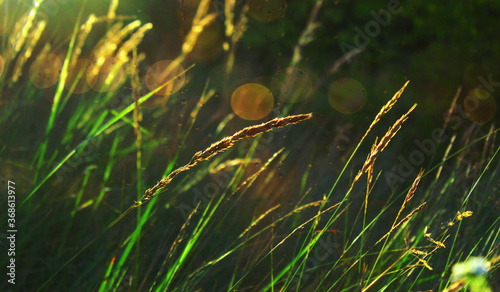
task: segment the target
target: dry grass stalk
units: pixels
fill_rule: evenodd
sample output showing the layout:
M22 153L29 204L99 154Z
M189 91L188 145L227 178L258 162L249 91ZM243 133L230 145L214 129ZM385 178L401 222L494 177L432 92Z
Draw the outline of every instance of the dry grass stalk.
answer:
M447 159L450 151L453 145L456 138L456 134L454 135L453 135L442 159L442 161L441 165L438 169L437 173L436 174L435 180L436 182L439 178L441 174L444 164L444 163Z
M234 26L233 22L234 18L234 9L236 1L237 0L225 0L224 14L225 16L225 25L226 29L225 32L227 37L231 37L234 31Z
M399 218L399 217L401 214L401 213L405 208L407 203L412 199L420 181L424 173L424 171L425 170L421 169L418 174L407 194L403 203L396 217L395 221L393 225L394 226Z
M243 237L249 230L255 226L264 218L270 213L280 207L279 203L278 205L275 206L271 208L262 214L255 220L253 221L249 227L245 229L245 231L240 234L238 238L238 239Z
M110 2L110 6L108 11L107 18L110 20L114 19L116 16L116 10L118 6L119 2L118 0L113 0Z
M213 164L209 167L209 173L213 174L218 173L223 171L227 171L236 167L237 166L245 164L255 163L259 163L262 161L258 158L254 158L256 159L233 159L217 165Z
M248 185L250 186L256 179L269 165L277 156L283 152L284 148L281 148L280 150L275 153L274 154L271 158L269 158L267 162L255 173L244 181L233 193L233 195L236 193L245 186Z
M349 63L352 58L358 55L364 51L366 49L362 48L362 49L357 48L354 50L350 51L346 54L345 54L339 59L334 62L328 71L328 75L331 75L337 73L341 66L346 63Z
M387 113L395 104L398 100L405 89L409 82L408 80L399 91L384 105L376 116L372 123L370 125L368 129L365 133L363 137L362 136L361 141L363 141L374 126L380 121L381 117Z
M457 91L450 106L450 107L447 112L443 129L446 129L447 125L455 107L457 101L462 89L462 86L460 86L457 90Z
M141 200L135 203L134 207L139 206L149 201L162 189L173 180L172 179L180 173L189 169L196 165L200 162L209 158L217 154L225 151L232 147L234 143L242 139L256 136L256 135L270 131L275 128L283 127L288 125L295 124L308 119L312 118L312 113L304 114L289 116L282 118L277 118L259 125L247 127L235 133L234 135L226 137L212 145L203 151L197 152L192 158L189 163L173 171L166 177L161 180L153 187L147 190L141 199Z
M91 14L85 23L85 24L81 25L79 34L78 35L74 50L73 50L71 58L70 68L74 68L76 64L78 58L81 54L83 46L87 37L92 29L93 25L94 24L96 20L96 16L93 14Z
M492 157L494 152L495 143L494 143L496 135L494 122L492 123L488 132L488 134L484 143L484 147L482 153L482 158L481 163L483 164L479 167L482 168L485 163L487 163L488 157ZM490 149L489 153L488 154L488 149ZM488 146L492 145L491 146L491 147Z
M298 42L295 46L293 51L293 55L290 63L289 68L295 68L300 60L302 59L302 51L303 47L312 41L314 32L319 26L319 24L315 22L320 9L323 3L323 0L317 0L310 14L305 28L302 32ZM289 79L286 79L284 83L286 84ZM287 78L291 77L287 75Z
M465 218L469 217L473 215L473 212L471 211L466 211L464 212L458 212L454 219L447 224L448 227L452 227L453 226L458 222Z
M230 39L231 43L230 45L226 40L223 45L224 51L229 51L227 58L226 65L226 79L232 71L234 66L235 55L236 45L243 35L247 28L246 24L248 20L247 15L249 8L248 4L245 5L239 17L239 20L235 27L233 23L234 17L234 8L235 0L226 0L226 8L225 12L226 18L226 37ZM227 2L232 2L233 7L228 7ZM230 23L227 19L231 19Z
M146 23L146 24L139 28L135 33L131 35L130 39L128 40L121 46L116 55L119 60L118 64L123 64L129 61L128 55L133 49L137 47L142 40L146 32L152 29L153 25L150 23ZM135 28L135 26L134 25L131 29ZM124 30L128 27L126 27L122 30ZM128 34L128 31L124 32ZM140 22L139 20L139 24L140 26ZM118 41L115 43L119 43Z
M446 248L443 242L436 240L432 238L430 233L427 232L429 228L426 225L424 232L424 237L427 238L427 239L438 247L442 248Z
M407 250L399 259L396 260L387 268L379 275L369 284L360 291L363 292L364 292L368 290L377 282L384 276L389 273L390 270L394 268L397 264L407 256L408 252Z
M210 0L201 0L198 6L197 11L193 19L191 28L184 41L182 46L182 50L180 55L168 65L163 72L163 76L170 76L174 71L177 68L178 64L182 64L185 59L192 51L200 35L205 28L209 25L218 17L216 12L208 14ZM161 90L164 86L168 85L173 78L156 90L154 92Z
M426 202L423 202L420 206L415 209L409 214L401 220L401 221L394 225L392 227L385 235L378 240L375 244L376 245L379 243L388 236L395 230L401 226L402 224L406 222L423 208L426 204Z
M410 110L399 119L390 127L386 133L378 143L376 141L372 148L372 149L363 166L356 176L352 184L351 189L355 183L361 178L362 174L367 172L370 168L371 170L379 154L386 148L390 141L397 133L401 129L401 125L408 119L410 113L416 108L416 104L410 108Z
M26 62L31 56L33 50L46 26L46 22L42 20L36 26L29 34L27 37L30 43L26 46L24 54L18 59L14 68L13 76L12 78L12 82L16 82L21 75L22 71L22 68Z
M14 47L14 52L16 53L20 51L25 42L28 35L28 33L31 29L33 25L33 20L34 20L38 10L40 2L34 1L34 3L32 8L27 14L25 19L24 17L17 23L16 24L16 29L18 26L18 24L22 26L21 30L13 36L17 39L16 40Z
M281 217L276 221L272 224L259 231L260 232L272 227L278 222L282 221L291 216L301 211L310 207L317 206L321 205L325 201L321 200L320 201L314 202L295 209L291 212ZM191 277L195 275L207 267L216 263L220 261L236 250L237 247L222 255L218 258L214 260L208 262L204 265L199 268L189 276ZM339 204L337 203L336 205L332 206L316 215L316 216L304 223L301 227L295 230L284 239L276 246L272 247L271 252L293 234L293 233L302 228L308 223L310 222L317 216L319 216L337 207ZM241 238L256 224L266 215L270 213L280 206L278 205L265 212L265 214L261 216L255 221L253 222L251 226L244 231L242 235L238 236Z
M199 201L194 209L189 215L186 221L182 226L178 233L178 234L169 251L164 263L162 264L164 265L171 259L176 248L182 241L184 238L185 232L187 227L198 210L200 205L201 205L201 201Z
M321 200L310 203L307 204L294 209L289 215L290 215L294 214L299 213L304 210L313 207L318 206L326 202L326 199L322 199L324 200Z
M193 49L201 32L210 24L217 18L217 13L208 14L208 12L210 1L208 0L202 0L198 6L197 11L193 20L191 29L183 43L181 56L178 56L183 60ZM179 63L182 62L179 60L175 60Z
M324 210L320 211L314 216L303 223L297 227L290 233L280 241L277 245L273 247L269 253L273 252L273 251L286 241L289 238L298 231L302 229L308 224L316 220L323 215L341 205L338 203L336 204L331 206ZM322 200L321 201L310 204L303 206L304 207L306 206L319 205L325 202L326 201ZM295 214L295 210L288 214L290 215ZM316 226L312 229L316 231ZM316 236L321 236L321 233ZM301 208L302 211L305 208Z

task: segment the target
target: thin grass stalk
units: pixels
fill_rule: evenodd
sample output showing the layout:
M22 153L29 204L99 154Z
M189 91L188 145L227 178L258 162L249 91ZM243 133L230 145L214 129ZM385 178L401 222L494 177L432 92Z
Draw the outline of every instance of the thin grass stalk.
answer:
M305 222L296 228L282 240L269 251L264 258L266 257L280 246L289 238L295 233L299 230L304 228L308 224L312 222L322 215L330 211L339 207L341 205L338 203L332 206L331 206L324 210L318 212L318 214L309 219ZM281 279L296 263L301 257L305 255L306 251L310 249L317 241L320 237L316 237L314 242L309 244L306 248L300 250L298 255L283 269L281 270L279 274L275 276L275 282ZM270 282L262 291L268 291L275 284ZM231 289L239 284L243 279L242 277L240 280L231 287Z
M368 134L375 125L380 121L381 117L387 113L396 103L409 82L408 80L401 89L384 105L376 116L363 136L340 173L326 198L325 202L320 208L320 212L324 206L324 205L332 193L341 177L344 172L360 146ZM307 249L315 245L320 236L322 236L326 231L333 223L333 219L336 214L336 210L330 218L323 229L315 236L312 236L309 243L307 244L308 248ZM339 204L342 205L348 198L352 190L352 186L346 194ZM319 224L319 217L317 217L315 221L311 227L311 230L315 230L317 225ZM284 275L287 270L291 268L289 264L279 275ZM294 264L297 260L298 255L293 262Z
M296 67L302 58L302 52L303 48L313 40L313 36L314 32L319 26L319 25L316 21L317 16L320 10L324 0L317 0L310 14L305 28L302 32L296 45L294 46L292 58L288 68L292 69ZM291 74L291 70L287 70L287 76L285 84L288 82Z
M296 208L287 214L274 221L268 226L261 229L251 236L244 242L237 245L221 256L216 259L209 262L205 264L199 268L188 277L190 278L195 277L201 271L211 265L213 265L220 261L244 245L245 243L261 234L270 228L271 228L280 222L283 221L293 215L295 215L303 211L312 207L319 206L324 201L322 200L314 202ZM233 288L237 286L237 284L243 279L240 279L237 283L231 286ZM270 252L274 251L277 246L274 246ZM237 240L233 243L234 245ZM261 260L263 260L264 256ZM247 233L249 232L244 231Z
M500 151L500 147L498 147L494 154L490 159L478 178L474 183L463 202L460 208L462 212L465 212L468 204L469 203L469 199L472 193L485 173L489 168L490 165L494 158ZM458 227L456 231L454 236L452 245L451 245L449 254L444 271L448 271L455 246L458 237L461 230L461 225L462 221L459 221ZM439 286L439 290L442 290L442 287L444 283L442 279Z
M393 263L379 275L369 284L360 291L365 292L370 288L377 282L385 275L395 266L403 259L408 255L409 251L406 251L402 256Z
M43 184L59 170L61 166L65 163L79 150L84 148L90 141L92 139L99 135L108 129L127 114L134 110L134 104L132 104L127 107L121 111L113 118L104 125L100 127L95 131L88 135L86 139L79 144L74 148L55 166L53 168L33 189L25 198L21 201L20 206L24 205L39 189ZM150 92L143 96L139 100L139 104L141 104L148 100L154 93L160 90L165 86L171 82L176 78L194 67L191 65L190 67L175 76L164 84L160 86L156 89Z
M73 50L76 39L78 28L80 24L80 20L83 12L83 5L78 15L73 31L70 43L67 52L66 57L64 61L59 80L52 104L51 112L49 118L45 132L45 137L40 147L40 153L36 169L34 180L35 185L38 181L38 177L41 171L45 158L49 137L55 122L59 109L59 105L66 80L68 73L69 65L70 61L69 59Z
M168 184L170 183L172 179L180 173L189 169L196 165L200 162L209 158L217 154L225 151L232 147L234 143L242 139L256 136L256 135L270 131L275 128L283 127L288 125L295 124L308 119L312 118L312 113L305 114L283 117L285 118L277 118L259 125L247 127L235 133L234 135L226 137L212 145L203 151L197 152L191 159L189 163L173 171L166 177L161 180L153 187L147 190L141 199L134 205L138 206L145 203L155 196Z
M226 38L230 39L230 45L227 40L223 45L223 49L228 52L227 56L226 65L225 78L225 82L227 82L228 78L232 71L234 66L235 55L237 44L243 35L247 28L247 24L248 20L247 16L249 9L248 4L245 4L240 14L238 22L235 26L232 21L226 25ZM226 15L226 24L228 18L227 15L232 13L231 19L234 19L234 4L233 2L233 7L229 9ZM235 2L236 1L230 0L225 1L230 1Z
M26 62L31 56L33 50L46 26L46 21L40 21L36 26L30 33L27 38L30 41L26 47L25 45L25 51L23 55L18 59L14 68L13 75L11 80L13 83L17 82L18 78L21 76L22 68Z
M239 190L246 186L245 190L244 190L231 206L228 207L224 216L220 218L219 222L215 228L217 229L221 227L225 221L230 211L233 209L237 202L245 192L253 183L262 172L267 169L274 159L280 155L285 148L280 149L280 150L273 154L262 167L239 185L229 196L229 198L233 197ZM233 178L229 185L234 185L237 180L238 175L236 173ZM239 240L250 228L246 229L238 238ZM220 200L221 200L225 197L225 193L224 193ZM239 168L237 173L243 169Z
M135 66L136 70L132 74L131 86L134 88L134 105L135 105L133 113L134 128L134 132L136 136L136 142L135 140L136 150L136 168L137 184L136 188L137 194L137 198L139 199L141 195L143 185L142 180L142 133L140 129L140 124L143 118L141 110L138 101L140 97L139 93L137 91L140 83L137 70L138 66ZM134 278L139 279L140 252L140 235L142 228L143 223L141 222L142 212L140 205L137 209L137 220L136 231L139 235L139 236L135 245L136 249L135 256L135 269ZM133 56L132 63L137 64L137 51L134 46L133 52ZM134 281L134 290L137 290L138 281Z
M116 10L119 4L119 0L111 0L110 3L109 9L108 10L107 17L110 21L114 19L116 16Z
M79 32L75 48L71 57L71 64L70 68L74 68L76 62L82 51L82 49L86 39L90 33L96 20L96 18L95 14L90 14L90 15L86 22L80 28L80 32Z
M385 248L388 238L392 232L396 229L395 227L403 210L404 210L408 202L412 199L420 181L424 173L424 169L421 169L418 174L413 183L410 189L409 189L405 198L392 225L391 229L380 239L379 239L375 245L385 238L386 238L386 240L383 245L381 249L381 253L379 253L373 265L367 280L368 282L371 278L371 277L375 270L375 268L382 255L382 252Z
M275 153L273 155L258 171L251 176L241 184L238 187L233 193L231 196L238 192L240 190L244 187L247 186L247 188L249 188L257 178L269 165L275 158L283 152L284 148L282 148Z
M160 276L163 272L168 263L172 260L174 254L178 246L185 238L185 236L187 228L192 220L192 219L197 212L201 204L201 201L199 201L193 210L189 215L187 219L179 231L176 238L172 244L167 255L160 268L150 288L150 292L156 284Z
M16 55L19 52L24 44L29 32L33 26L33 22L38 11L40 4L44 1L42 0L34 0L33 3L31 10L28 12L25 19L21 18L21 20L19 21L25 22L20 30L20 31L12 36L16 39L15 44L12 40L11 42L13 45L13 51ZM17 26L19 22L15 24Z

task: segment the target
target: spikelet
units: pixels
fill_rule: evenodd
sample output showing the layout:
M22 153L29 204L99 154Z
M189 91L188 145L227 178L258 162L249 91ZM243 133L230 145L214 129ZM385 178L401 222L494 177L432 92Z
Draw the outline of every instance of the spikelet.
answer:
M107 17L109 20L113 20L116 16L116 10L118 6L119 2L118 0L111 0L110 5L108 12Z
M194 18L193 19L192 25L191 29L183 43L182 48L182 55L178 57L182 59L182 60L177 60L178 63L182 63L181 62L193 49L201 32L210 24L216 19L217 13L208 14L209 5L210 1L208 0L201 0Z
M307 114L303 114L274 119L270 121L258 125L247 127L235 133L234 135L226 137L212 145L203 151L197 152L192 158L189 163L173 171L166 177L161 180L154 186L146 191L141 200L135 203L134 207L139 206L149 201L162 189L173 180L172 179L180 173L189 169L196 165L200 162L209 158L217 154L225 151L232 147L234 143L242 139L255 136L259 134L267 132L277 128L295 124L308 119L312 118L312 113Z
M391 140L397 133L401 128L402 124L408 119L410 113L416 108L416 104L411 107L409 111L405 114L393 124L379 142L375 142L369 155L365 161L363 167L358 173L353 182L354 184L359 180L363 173L366 173L369 169L373 168L374 163L379 155L388 145Z
M15 35L16 39L17 39L14 46L14 51L15 53L19 52L24 44L29 32L33 25L33 21L37 13L39 6L42 1L40 1L34 0L32 9L29 11L25 19L21 19L24 23L21 30ZM15 24L17 25L19 22Z
M226 41L223 45L224 50L229 52L227 59L226 67L226 71L227 77L232 71L234 66L235 54L235 49L236 45L243 35L247 28L246 24L248 20L247 15L249 8L248 4L244 6L243 10L240 15L239 20L235 27L232 23L230 28L228 28L226 23L226 36L231 39L231 45ZM234 17L234 11L231 12L232 14L231 19L235 18ZM228 18L226 13L226 22Z
M131 35L130 39L125 42L118 51L116 55L119 61L117 62L121 65L129 61L128 55L133 49L137 47L142 40L146 32L152 29L153 25L151 23L147 23L139 28L135 33ZM131 31L140 25L140 21L137 20L128 25L120 32L121 34L112 41L118 42L126 35Z
M106 58L111 56L117 48L117 44L110 42L114 35L118 34L123 25L121 22L119 22L112 26L108 31L105 37L102 38L94 48L91 58L94 63L94 67L90 75L97 75Z
M361 141L363 141L374 126L380 121L381 117L387 113L395 104L398 100L403 92L407 86L409 82L408 80L401 89L384 105L376 116L372 123L370 125L368 129L365 133L363 137L362 136Z
M33 50L46 26L46 21L40 21L36 26L30 33L27 38L31 42L26 46L24 54L18 59L14 68L12 79L12 82L16 82L20 76L22 72L22 68L26 62L31 56Z
M90 32L96 20L96 16L93 14L91 14L85 23L86 24L81 25L79 34L78 35L75 47L72 53L70 66L69 67L71 70L75 66L78 58L81 54L84 43Z
M250 186L257 178L269 165L277 156L283 152L284 148L281 148L280 150L275 153L274 154L271 158L269 158L267 162L255 173L243 182L233 193L233 195L236 193L245 186L247 185Z
M226 29L225 32L227 37L231 37L233 35L234 31L234 26L233 22L234 18L234 9L236 2L236 0L225 0L224 12L225 18L225 25Z
M426 204L426 202L424 202L411 212L399 222L397 224L393 224L392 228L374 244L376 245L379 243L388 236L395 230L408 221L412 217L417 213L422 210L422 209Z

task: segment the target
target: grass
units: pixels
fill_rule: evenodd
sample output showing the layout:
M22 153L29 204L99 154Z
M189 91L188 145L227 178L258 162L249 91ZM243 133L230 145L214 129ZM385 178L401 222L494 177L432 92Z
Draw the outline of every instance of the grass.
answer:
M153 26L116 13L119 1L111 1L107 15L85 15L85 1L65 42L53 44L43 33L47 23L36 19L39 6L26 7L13 1L0 1L2 7L13 12L3 19L3 30L12 32L2 40L3 73L0 80L2 182L5 190L7 180L16 182L16 290L42 291L459 291L497 288L500 236L498 186L500 165L496 126L471 126L469 132L451 128L450 118L460 93L459 89L442 127L448 136L426 156L426 166L399 180L393 176L402 163L395 159L399 135L406 137L414 125L411 118L419 113L417 104L404 109L399 117L391 115L399 110L408 81L375 114L372 122L359 122L362 128L342 164L318 147L323 142L324 114L305 114L299 103L279 103L265 122L244 122L220 103L229 103L223 92L229 87L239 61L237 48L249 24L250 4L237 7L237 1L225 0L222 89L213 76L207 76L191 58L204 38L202 32L219 20L209 1L201 0L193 12L190 29L186 34L178 56L163 69L153 89L143 85L146 56L140 52L140 44ZM318 0L314 6L287 65L284 85L293 84L293 73L303 60L303 50L312 43L323 1ZM314 86L311 95L321 94L322 83L347 62L345 56L336 61ZM59 57L62 67L54 71L57 62L45 63L50 54ZM468 268L460 262L479 264L480 268ZM7 215L3 215L1 227L7 231ZM182 78L184 90L175 90ZM6 267L9 258L3 257L0 263ZM361 49L347 58L363 54ZM13 288L4 280L1 287ZM404 148L408 155L416 148Z

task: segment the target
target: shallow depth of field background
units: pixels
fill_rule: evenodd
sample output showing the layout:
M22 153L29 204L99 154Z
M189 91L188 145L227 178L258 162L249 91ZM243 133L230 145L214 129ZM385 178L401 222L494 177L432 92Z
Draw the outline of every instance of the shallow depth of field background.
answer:
M416 102L417 107L376 163L375 173L382 172L370 195L366 218L373 218L388 205L388 198L409 188L421 168L428 170L440 163L452 136L456 135L453 152L470 145L453 165L444 164L442 171L451 179L433 184L437 169L422 180L420 193L427 193L428 205L415 219L415 224L435 224L433 235L458 213L463 197L445 196L471 187L482 172L498 141L493 134L487 145L470 142L496 130L499 120L498 108L500 85L500 1L484 1L435 3L416 1L324 1L314 21L318 25L308 36L292 74L293 81L283 85L284 76L317 0L236 0L235 21L248 4L246 28L234 49L234 66L228 75L227 70L224 0L212 0L209 12L217 13L216 19L202 32L191 53L173 72L178 75L169 92L160 92L142 105L142 173L138 180L132 113L100 136L51 177L16 211L19 224L17 288L32 292L136 200L138 183L143 191L153 186L165 173L188 162L194 153L245 127L287 115L313 112L313 119L262 136L257 147L251 139L239 142L234 149L176 178L159 198L149 220L143 227L140 245L117 291L138 290L137 275L145 279L140 288L148 290L177 233L200 198L203 202L224 192L237 166L212 176L209 172L227 160L245 158L250 148L253 155L238 176L243 181L261 168L274 153L285 146L285 154L268 172L264 172L233 206L209 223L211 230L174 282L177 290L194 270L222 252L256 218L279 203L281 209L259 224L264 226L303 204L321 200L327 195L355 147L382 106L409 80L410 82L396 106L380 122L360 148L329 200L340 202L369 152L375 137L382 137L390 126ZM125 16L124 25L136 20L153 24L135 50L145 56L136 69L138 80L131 82L127 65L110 88L104 88L102 76L73 88L64 87L64 101L51 132L42 169L35 169L68 46L79 12L83 24L91 13L106 17L111 1L44 1L38 11L48 23L17 81L12 81L16 62L3 66L14 22L34 4L30 1L0 0L0 82L0 114L5 113L0 125L1 179L16 181L18 205L65 155L87 137L102 110L110 110L104 121L133 102L134 91L144 95L163 83L156 78L181 52L199 3L195 0L120 1L115 15ZM118 258L135 226L136 214L125 217L47 285L56 291L97 290L112 259ZM204 291L227 291L236 265L249 274L237 291L259 291L266 286L273 262L276 270L302 246L296 243L309 231L307 227L261 264L251 260L270 251L262 247L276 234L268 234L246 248L240 255L214 266L207 277L192 285ZM477 195L474 224L463 221L459 258L473 252L490 231L500 211L497 156L492 162L484 189L489 193ZM362 231L359 207L364 203L366 187L355 186L349 201L350 207L330 229L328 241L335 242L335 250L324 266L342 254L342 240ZM438 280L451 275L445 259L428 263L435 268L412 282L415 290L443 288ZM367 247L387 232L400 208L402 198L382 214L366 239ZM94 24L79 57L92 60L96 46L116 20ZM441 143L433 143L431 155L421 148L443 125L458 88L462 88ZM191 120L205 88L214 90L214 96L202 105L193 125ZM287 222L293 227L318 213L311 209ZM305 292L318 284L312 271L305 279ZM71 118L84 107L90 108L78 123ZM44 59L37 59L47 42L52 45ZM277 229L275 242L282 240L293 228L287 232ZM349 49L361 50L343 62ZM353 276L344 283L358 282L363 276ZM439 214L441 221L425 220ZM331 291L349 291L351 285ZM356 272L364 275L362 265ZM91 60L82 66L94 66Z

